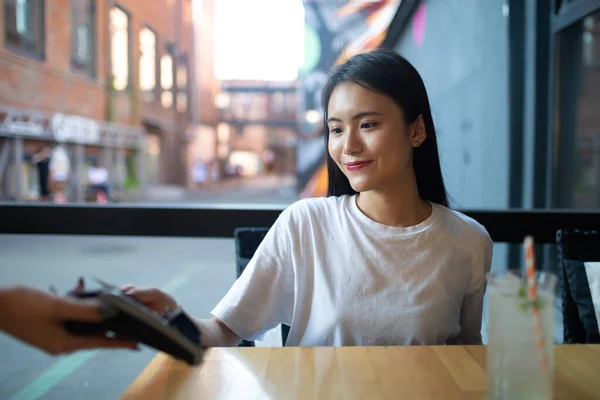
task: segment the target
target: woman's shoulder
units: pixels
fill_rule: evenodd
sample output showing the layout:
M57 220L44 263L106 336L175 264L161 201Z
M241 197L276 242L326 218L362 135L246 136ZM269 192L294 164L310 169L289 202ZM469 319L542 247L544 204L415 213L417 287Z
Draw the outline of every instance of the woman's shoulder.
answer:
M437 205L444 217L445 225L446 230L460 236L462 240L474 240L478 241L487 247L491 247L493 242L486 228L475 219L461 212L442 206Z
M273 227L277 230L287 232L294 237L301 236L316 230L326 230L331 226L328 222L336 220L333 216L337 214L339 209L344 206L344 199L329 197L318 197L316 198L304 198L293 203L283 210L279 216Z
M332 211L345 207L348 201L348 196L341 196L339 197L331 196L329 197L320 197L304 198L297 201L292 204L284 210L284 213L288 214L288 217L292 218L319 217L323 217L330 216Z

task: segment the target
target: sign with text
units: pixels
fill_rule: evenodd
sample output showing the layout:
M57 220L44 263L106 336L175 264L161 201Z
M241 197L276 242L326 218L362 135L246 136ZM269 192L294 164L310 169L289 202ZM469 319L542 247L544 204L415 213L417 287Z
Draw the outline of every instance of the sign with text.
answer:
M28 121L11 121L6 123L4 127L9 133L19 136L29 136L42 137L45 131L44 126L40 123Z
M69 116L62 114L55 114L52 118L51 123L52 131L54 136L57 141L62 142L73 141L71 142L90 144L98 144L100 141L100 126L96 121L86 118L78 116Z

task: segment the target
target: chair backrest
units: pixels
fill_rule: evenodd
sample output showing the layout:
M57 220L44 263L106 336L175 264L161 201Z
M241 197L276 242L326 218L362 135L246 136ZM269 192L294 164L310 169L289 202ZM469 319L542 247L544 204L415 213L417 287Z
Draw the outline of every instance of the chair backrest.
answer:
M234 232L236 255L236 268L237 278L241 275L269 230L269 228L237 228Z
M559 278L562 300L562 307L564 330L564 343L600 343L600 332L597 315L600 311L595 309L593 296L588 278L588 273L593 270L586 271L586 263L600 261L600 231L558 230L557 238ZM594 295L600 296L600 293Z
M236 268L237 278L241 275L252 258L257 249L269 230L269 228L255 227L246 227L242 228L237 228L234 232L236 255ZM289 331L289 326L285 325L281 325L282 335L282 343L285 345ZM242 347L253 347L255 343L248 341L243 341L240 345Z

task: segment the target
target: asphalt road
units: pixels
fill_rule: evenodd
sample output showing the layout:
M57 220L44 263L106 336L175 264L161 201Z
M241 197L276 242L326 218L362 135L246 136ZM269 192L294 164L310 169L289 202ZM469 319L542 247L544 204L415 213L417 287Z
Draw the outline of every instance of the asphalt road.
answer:
M193 316L208 317L212 308L226 292L235 279L235 260L233 239L132 238L0 235L0 284L5 285L20 283L45 289L52 284L62 293L68 290L80 275L88 278L97 277L112 283L160 287L170 292ZM144 347L141 352L108 350L80 353L56 358L24 345L7 336L0 334L0 399L22 400L27 399L89 399L100 400L117 399L157 352Z

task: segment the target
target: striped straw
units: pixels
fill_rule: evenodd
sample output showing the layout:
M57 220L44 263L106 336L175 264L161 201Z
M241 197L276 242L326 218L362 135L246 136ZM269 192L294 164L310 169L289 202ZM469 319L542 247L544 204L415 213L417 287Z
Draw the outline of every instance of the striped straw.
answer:
M532 236L526 236L524 241L526 264L527 285L528 289L528 296L531 301L535 300L537 296L537 291L535 271L535 260L534 241ZM541 356L541 365L542 369L548 369L548 360L545 347L544 333L542 328L541 321L537 304L532 307L532 312L535 322L536 347Z

